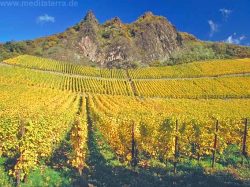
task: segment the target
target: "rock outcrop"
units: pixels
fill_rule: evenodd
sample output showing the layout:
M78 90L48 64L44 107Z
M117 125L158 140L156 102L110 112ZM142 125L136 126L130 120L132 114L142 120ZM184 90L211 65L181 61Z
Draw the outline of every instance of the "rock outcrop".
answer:
M80 62L86 60L90 61L103 67L113 67L128 66L134 63L147 64L153 61L162 61L168 59L171 53L179 49L182 44L182 39L175 27L165 18L160 16L156 16L151 12L147 12L134 22L130 24L125 24L117 17L102 24L99 23L92 11L89 11L85 17L80 23L69 29L64 33L65 37L63 45L67 50L67 54L65 57L65 50L60 50L64 55L58 55L58 59L67 61L74 59Z

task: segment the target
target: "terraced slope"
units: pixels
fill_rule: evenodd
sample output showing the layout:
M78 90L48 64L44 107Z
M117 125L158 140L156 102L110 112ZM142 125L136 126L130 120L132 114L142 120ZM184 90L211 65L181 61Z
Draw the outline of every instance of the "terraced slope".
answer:
M174 98L248 98L250 95L250 76L234 77L208 78L199 78L183 80L154 80L156 79L148 80L131 80L135 86L133 88L129 79L103 79L92 77L88 77L88 78L69 75L61 75L17 67L1 66L0 69L0 82L7 84L12 83L25 84L31 86L37 86L70 91L80 93L92 93L129 96L136 95L142 97L151 97Z
M201 62L197 62L186 64L162 67L154 67L135 69L129 69L129 76L133 79L151 79L174 78L183 78L206 77L213 77L225 75L236 74L250 74L250 59L244 59L218 60L205 61ZM36 69L47 71L59 72L69 74L95 77L112 78L122 79L127 78L126 71L121 69L104 69L89 67L57 61L28 55L24 55L11 59L5 60L4 63L23 67L27 68Z

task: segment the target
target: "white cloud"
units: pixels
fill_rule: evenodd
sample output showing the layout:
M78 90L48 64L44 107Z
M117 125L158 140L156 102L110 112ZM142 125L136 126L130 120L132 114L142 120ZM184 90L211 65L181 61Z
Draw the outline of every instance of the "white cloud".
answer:
M240 43L247 38L245 37L247 36L243 35L240 36L238 38L236 33L235 33L231 35L225 40L226 43L235 44L242 44Z
M37 22L42 24L45 23L50 23L48 22L53 23L55 22L55 17L50 16L46 14L44 15L42 15L37 18Z
M227 20L230 15L231 15L232 11L232 10L224 8L223 8L219 10L221 13L224 19Z
M247 38L245 37L247 36L243 35L238 38L241 40L243 40Z
M218 31L218 26L214 21L210 20L209 19L208 23L210 27L210 34L209 34L211 38L214 34L214 33Z

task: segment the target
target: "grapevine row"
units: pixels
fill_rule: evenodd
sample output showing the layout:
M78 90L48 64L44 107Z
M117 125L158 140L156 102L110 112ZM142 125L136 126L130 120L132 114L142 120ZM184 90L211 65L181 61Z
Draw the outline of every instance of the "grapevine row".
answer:
M129 76L133 79L150 79L173 78L203 77L218 76L222 75L239 74L250 73L250 59L231 59L227 60L214 60L202 62L197 62L186 64L162 67L151 67L135 69L129 69ZM42 58L28 55L23 55L11 59L5 60L5 63L28 68L64 73L78 75L97 77L112 78L123 79L127 78L126 71L119 69L104 69L91 67L87 67L82 65L57 61L55 60Z
M80 93L93 93L113 95L118 95L133 96L135 91L137 96L144 97L153 97L176 98L249 98L250 94L250 76L240 77L207 78L175 80L133 80L133 90L129 80L109 79L111 80L104 79L86 78L70 76L64 76L37 72L20 68L0 67L0 82L6 84L20 84L56 89Z
M123 162L129 163L133 161L135 155L132 150L137 151L141 159L136 161L142 165L147 157L164 161L168 160L174 163L185 157L192 158L199 160L203 158L210 157L216 152L217 156L214 156L217 160L222 159L224 151L231 146L237 146L238 152L249 155L250 139L246 139L244 144L246 148L242 150L244 135L249 134L250 130L245 131L247 123L241 118L249 118L250 110L249 100L234 100L230 101L216 100L211 101L203 100L177 100L147 99L141 100L122 97L123 96L111 97L98 95L90 97L90 103L91 115L93 122L101 132L120 160ZM214 149L214 139L216 133L218 139L216 147ZM178 138L178 150L176 147L176 138ZM219 127L218 133L216 129L217 122ZM131 146L133 141L135 147ZM178 151L178 158L176 155Z
M87 142L86 117L85 106L84 102L79 103L81 96L50 89L40 88L35 89L18 85L9 85L7 86L0 84L1 95L0 106L1 110L0 117L0 157L17 158L14 167L8 172L17 179L17 185L19 185L21 181L26 179L29 173L34 169L40 167L40 160L48 160L60 143L71 129L71 142L73 150L68 162L78 169L82 166L85 161L84 158L86 154L86 140ZM79 105L81 109L79 113Z

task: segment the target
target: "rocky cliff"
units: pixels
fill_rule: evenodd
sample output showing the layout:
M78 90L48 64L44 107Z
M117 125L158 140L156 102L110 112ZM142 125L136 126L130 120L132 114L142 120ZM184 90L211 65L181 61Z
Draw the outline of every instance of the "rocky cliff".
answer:
M148 12L143 15L136 21L130 24L125 24L117 17L103 24L100 24L91 10L80 23L70 28L64 33L60 34L65 38L59 44L51 47L45 53L46 56L63 60L73 59L75 61L91 61L99 65L104 67L117 66L121 66L125 64L132 64L135 62L146 64L153 61L162 61L168 59L171 53L179 49L182 44L181 38L175 27L164 17L154 15L150 12ZM57 46L65 46L65 51Z

